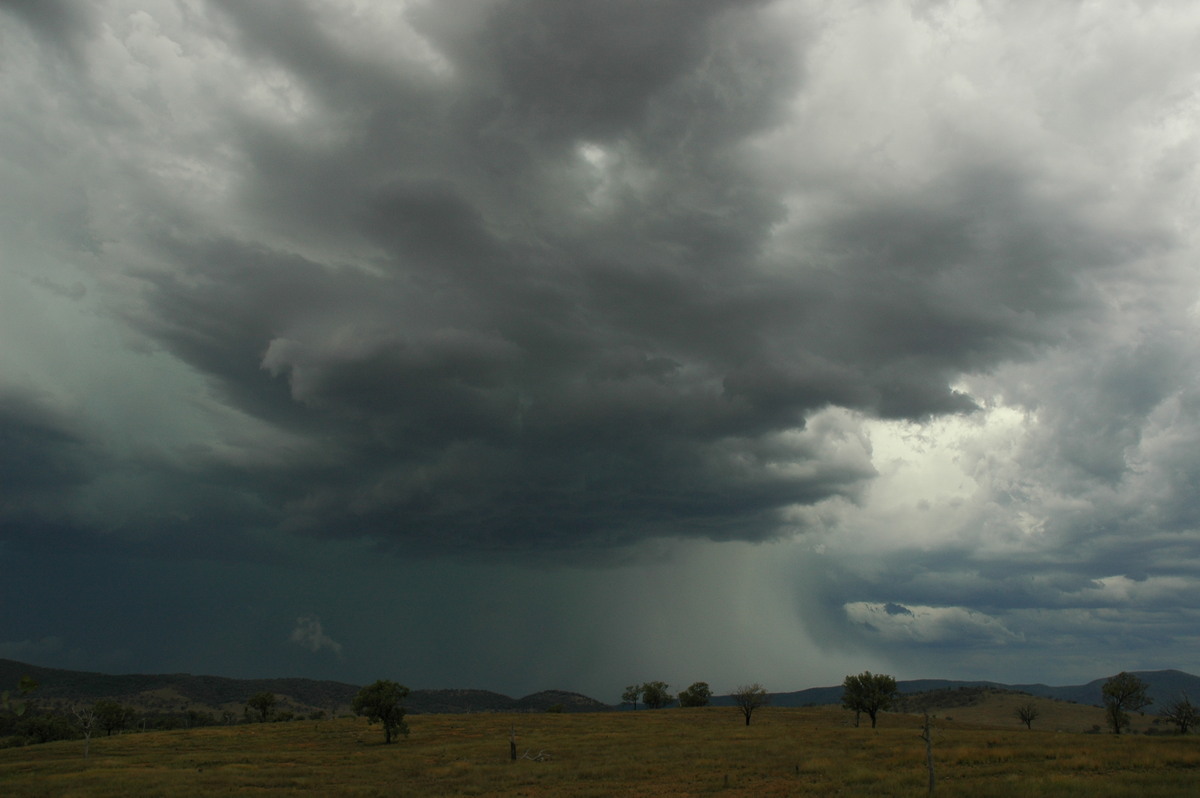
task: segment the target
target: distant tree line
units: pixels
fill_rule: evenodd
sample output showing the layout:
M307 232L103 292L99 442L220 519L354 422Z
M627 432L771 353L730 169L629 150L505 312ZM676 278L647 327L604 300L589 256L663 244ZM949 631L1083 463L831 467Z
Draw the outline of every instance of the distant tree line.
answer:
M30 687L23 692L20 703L10 699L0 706L0 748L65 740L81 739L87 736L109 736L121 733L183 729L251 722L283 722L301 719L319 720L326 717L325 711L314 711L302 715L276 709L278 702L273 694L269 702L257 695L248 700L242 715L226 710L219 714L183 705L175 711L145 710L110 699L82 703L76 702L38 700Z
M106 698L87 705L37 701L33 680L23 680L17 693L4 692L0 706L0 747L104 736L128 732L200 727L220 724L282 722L298 719L296 713L281 709L279 697L272 692L259 692L246 699L241 717L228 709L219 716L183 705L177 712L149 712ZM396 736L408 734L403 700L410 694L407 687L382 679L361 689L352 704L355 713L383 726L385 743L391 743ZM894 676L865 672L844 677L841 705L855 713L855 726L859 725L861 715L866 714L875 728L879 713L897 707L899 694ZM1100 693L1110 731L1117 735L1130 728L1130 712L1141 712L1153 702L1148 695L1149 685L1134 675L1123 671L1105 682ZM681 708L709 706L713 693L707 682L697 682L673 696L666 682L654 681L628 686L622 694L623 703L658 710L677 702ZM1163 707L1159 717L1173 725L1178 733L1186 734L1200 725L1200 712L1185 695ZM737 687L729 696L748 726L755 711L769 703L769 694L759 683ZM1042 712L1032 700L1016 707L1012 714L1029 729ZM969 690L963 688L965 703L973 703L984 688ZM324 711L313 711L302 717L317 720L327 717ZM547 711L563 711L562 703ZM911 701L900 709L912 711Z

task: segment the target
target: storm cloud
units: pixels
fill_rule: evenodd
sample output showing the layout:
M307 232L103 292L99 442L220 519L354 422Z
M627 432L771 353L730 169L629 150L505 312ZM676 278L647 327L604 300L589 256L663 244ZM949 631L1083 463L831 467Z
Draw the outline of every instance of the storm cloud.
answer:
M363 654L335 585L354 579L359 555L400 572L425 558L449 576L529 591L516 613L569 594L549 627L562 629L649 556L681 597L723 556L765 587L763 612L824 652L802 655L832 677L846 661L921 671L925 651L960 650L959 670L1048 656L1065 639L1109 640L1139 629L1147 648L1111 670L1156 665L1190 668L1200 654L1186 634L1197 572L1197 298L1195 225L1200 17L1183 2L1022 5L956 2L632 2L139 2L112 0L80 10L63 3L0 2L0 360L0 514L4 550L39 564L56 542L105 552L119 563L162 562L205 596L203 568L272 567L281 590L269 637L310 647ZM342 563L321 601L294 593L323 556ZM14 641L54 637L87 648L49 621L11 632ZM692 652L738 684L735 658ZM741 623L740 615L703 610L714 631ZM681 600L664 613L694 622L700 606ZM767 678L788 672L791 651L771 656ZM403 617L404 635L433 634L419 616ZM628 661L669 667L667 654L641 652ZM618 661L588 684L626 678ZM744 584L713 587L729 607ZM250 670L249 653L212 666ZM555 574L544 592L530 567Z

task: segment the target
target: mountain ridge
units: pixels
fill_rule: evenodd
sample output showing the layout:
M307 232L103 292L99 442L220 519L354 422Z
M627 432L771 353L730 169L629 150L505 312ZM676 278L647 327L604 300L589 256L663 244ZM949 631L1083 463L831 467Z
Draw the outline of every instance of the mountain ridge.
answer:
M1102 687L1111 675L1077 685L1053 686L1041 683L1023 684L1010 684L986 680L957 680L923 679L897 681L897 689L902 695L964 687L986 687L1102 707ZM1185 695L1200 697L1200 677L1175 669L1152 671L1129 671L1149 685L1148 694L1152 700L1151 707L1160 707ZM841 703L842 687L838 685L790 692L772 694L772 705L777 706L800 706Z
M40 686L30 698L39 704L66 706L70 703L108 698L156 712L196 710L240 712L246 701L258 692L270 692L280 697L280 708L296 713L324 712L335 714L347 712L361 686L342 682L294 677L267 679L246 679L182 673L118 675L43 667L8 659L0 659L0 687L12 690L23 676L31 676ZM562 690L544 690L517 699L489 690L465 688L412 690L405 702L409 714L443 714L477 712L593 712L618 710L623 706L608 704L579 693ZM896 682L901 695L971 687L985 687L1097 706L1102 705L1101 688L1108 676L1077 685L1013 684L984 680L915 679ZM1130 672L1147 682L1154 709L1185 695L1200 698L1200 677L1175 669ZM790 707L841 703L841 685L769 694L773 706ZM720 694L711 700L714 706L732 706L732 697Z
M183 673L118 675L44 667L0 658L0 686L12 690L25 675L38 682L38 689L28 697L38 705L65 706L71 703L109 699L157 712L197 710L218 713L229 711L240 712L246 701L256 693L269 692L281 697L279 708L295 714L317 712L339 714L350 711L351 703L362 686L342 682L294 677L266 679L244 679ZM411 691L405 702L408 714L484 712L535 712L553 710L568 712L611 711L614 707L581 694L562 690L543 690L517 699L487 690L460 689L419 689Z

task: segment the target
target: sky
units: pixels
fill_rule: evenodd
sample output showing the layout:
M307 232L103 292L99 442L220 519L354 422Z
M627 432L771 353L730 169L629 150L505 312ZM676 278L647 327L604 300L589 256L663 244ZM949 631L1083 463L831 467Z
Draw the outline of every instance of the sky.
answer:
M846 673L1072 684L1131 669L1200 669L1200 6L1190 2L608 0L600 4L534 0L0 0L0 657L86 671L399 681L413 688L479 687L513 695L564 688L616 703L628 683L707 681L718 694L755 681L776 692L840 683Z

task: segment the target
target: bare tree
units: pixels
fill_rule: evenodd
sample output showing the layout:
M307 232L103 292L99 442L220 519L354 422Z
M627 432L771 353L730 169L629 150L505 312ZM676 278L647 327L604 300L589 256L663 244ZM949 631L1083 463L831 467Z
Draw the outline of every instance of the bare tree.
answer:
M749 726L751 722L751 716L756 709L769 703L769 696L764 688L758 682L751 685L740 686L730 695L744 716L745 725Z
M93 707L84 707L77 705L73 705L72 710L84 735L85 741L85 751L84 755L87 759L90 754L90 739L94 730L97 725L97 717Z
M1040 716L1040 710L1031 702L1029 702L1017 707L1014 713L1016 717L1030 729L1032 722Z
M1185 734L1200 721L1200 714L1184 693L1181 698L1167 705L1161 713L1162 717L1174 724L1178 733Z

